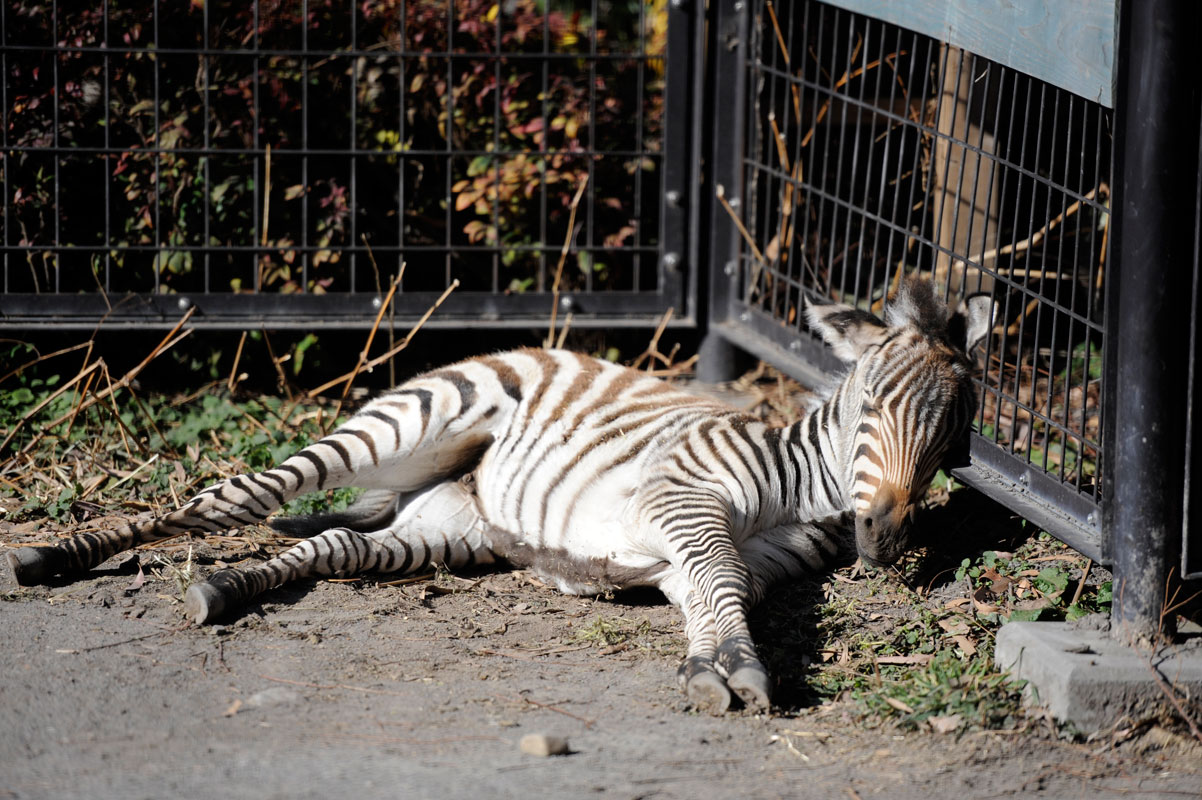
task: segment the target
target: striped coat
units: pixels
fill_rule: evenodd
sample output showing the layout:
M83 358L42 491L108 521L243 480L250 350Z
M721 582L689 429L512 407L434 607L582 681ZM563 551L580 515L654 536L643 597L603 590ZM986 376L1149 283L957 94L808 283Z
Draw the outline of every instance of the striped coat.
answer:
M53 548L24 548L8 555L22 584L89 568L122 549L187 532L215 531L262 521L290 499L312 491L348 485L368 491L346 512L275 521L276 528L311 538L259 566L219 572L188 590L185 612L202 623L235 609L257 594L301 576L418 571L436 563L452 567L503 560L533 569L564 592L584 594L642 585L657 586L683 613L689 646L678 676L695 706L725 711L735 695L752 708L768 706L771 681L757 656L747 625L747 612L776 581L823 568L839 550L847 528L838 521L854 513L856 548L869 564L891 564L904 550L910 519L949 444L965 430L973 401L967 348L989 328L988 303L969 303L950 316L926 283L909 282L893 302L887 322L847 306L811 303L807 319L853 368L825 402L788 427L777 427L638 372L568 351L523 350L477 358L422 375L372 401L333 433L266 471L223 480L161 518L106 532L81 534Z

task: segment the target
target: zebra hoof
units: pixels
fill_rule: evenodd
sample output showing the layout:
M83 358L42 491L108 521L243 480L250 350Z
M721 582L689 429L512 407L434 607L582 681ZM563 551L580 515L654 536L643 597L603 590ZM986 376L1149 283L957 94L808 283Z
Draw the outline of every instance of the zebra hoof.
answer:
M746 666L738 669L727 679L727 684L742 700L748 709L759 710L767 710L770 706L770 699L771 689L769 677L762 668Z
M731 694L727 686L714 671L697 672L687 680L686 694L690 702L696 709L717 715L725 713L729 708L732 698Z
M18 584L24 586L42 584L64 569L62 552L53 547L24 547L7 552L8 563Z
M206 582L191 585L185 594L184 609L185 616L199 625L212 621L220 617L226 610L225 596L218 587Z

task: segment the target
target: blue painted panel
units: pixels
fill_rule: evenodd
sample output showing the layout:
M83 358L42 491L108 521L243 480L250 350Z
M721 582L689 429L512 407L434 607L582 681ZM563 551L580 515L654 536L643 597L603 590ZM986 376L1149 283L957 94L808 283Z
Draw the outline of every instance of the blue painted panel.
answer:
M1112 107L1112 81L1115 34L1115 0L823 0L829 4L869 16L936 38L1055 85L1106 107Z

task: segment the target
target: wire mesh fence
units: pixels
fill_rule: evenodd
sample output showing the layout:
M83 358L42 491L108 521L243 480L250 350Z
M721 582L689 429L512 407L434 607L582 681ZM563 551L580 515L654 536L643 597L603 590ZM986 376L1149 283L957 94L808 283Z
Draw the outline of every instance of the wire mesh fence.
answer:
M432 0L267 0L251 3L158 3L143 1L87 5L6 3L1 11L3 96L0 100L2 206L2 324L150 317L185 302L202 306L197 324L271 318L278 325L371 320L371 306L405 262L397 309L417 311L455 280L459 287L448 313L497 323L546 315L553 287L569 298L582 322L649 318L686 303L679 275L660 263L666 236L686 234L664 207L666 110L671 106L685 136L689 93L683 80L674 98L668 97L668 7L665 2ZM688 70L687 52L675 59Z
M804 328L803 296L823 296L879 312L903 274L928 274L952 302L970 293L990 292L999 304L999 316L979 366L981 396L973 445L974 461L990 464L1028 493L1046 498L1046 513L1086 532L1069 535L1096 552L1104 452L1101 424L1102 350L1106 336L1105 304L1111 139L1110 110L1021 72L928 36L818 2L786 3L753 3L743 59L743 127L729 138L743 147L718 159L730 165L715 210L715 227L733 228L729 295L720 311L739 342L782 350L787 360L828 370L835 367Z

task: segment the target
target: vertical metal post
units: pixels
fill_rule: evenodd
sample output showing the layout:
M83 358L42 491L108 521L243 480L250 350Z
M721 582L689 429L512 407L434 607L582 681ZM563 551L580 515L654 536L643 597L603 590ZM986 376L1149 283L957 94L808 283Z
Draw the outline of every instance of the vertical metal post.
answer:
M663 147L660 246L658 287L661 293L684 300L684 308L676 307L686 317L696 318L698 301L697 279L684 291L686 276L699 274L699 249L695 232L698 228L698 187L700 183L699 149L701 121L698 103L698 76L702 74L703 43L699 39L699 25L704 23L705 9L699 0L673 0L669 3L665 71Z
M1198 361L1202 356L1202 130L1199 130L1198 171L1194 205L1197 218L1194 235L1193 276L1190 318L1190 341L1187 425L1186 436L1185 494L1183 514L1182 577L1188 579L1202 579L1202 485L1202 438L1198 435L1202 427L1202 382Z
M709 5L715 17L707 72L714 77L712 97L713 135L708 181L703 185L708 196L705 200L706 218L711 221L707 273L705 330L697 367L698 378L709 383L737 378L738 350L721 332L721 327L731 313L731 305L738 295L740 238L733 222L712 198L720 185L731 207L741 210L743 185L742 162L746 107L746 63L749 12L746 0L722 0Z
M1166 584L1179 547L1182 513L1188 345L1189 288L1194 225L1193 207L1198 125L1196 37L1198 29L1198 7L1189 0L1125 0L1120 6L1115 144L1116 183L1113 251L1118 270L1108 283L1110 426L1113 436L1113 457L1108 466L1110 486L1109 518L1115 577L1114 636L1127 640L1150 639L1158 634Z

